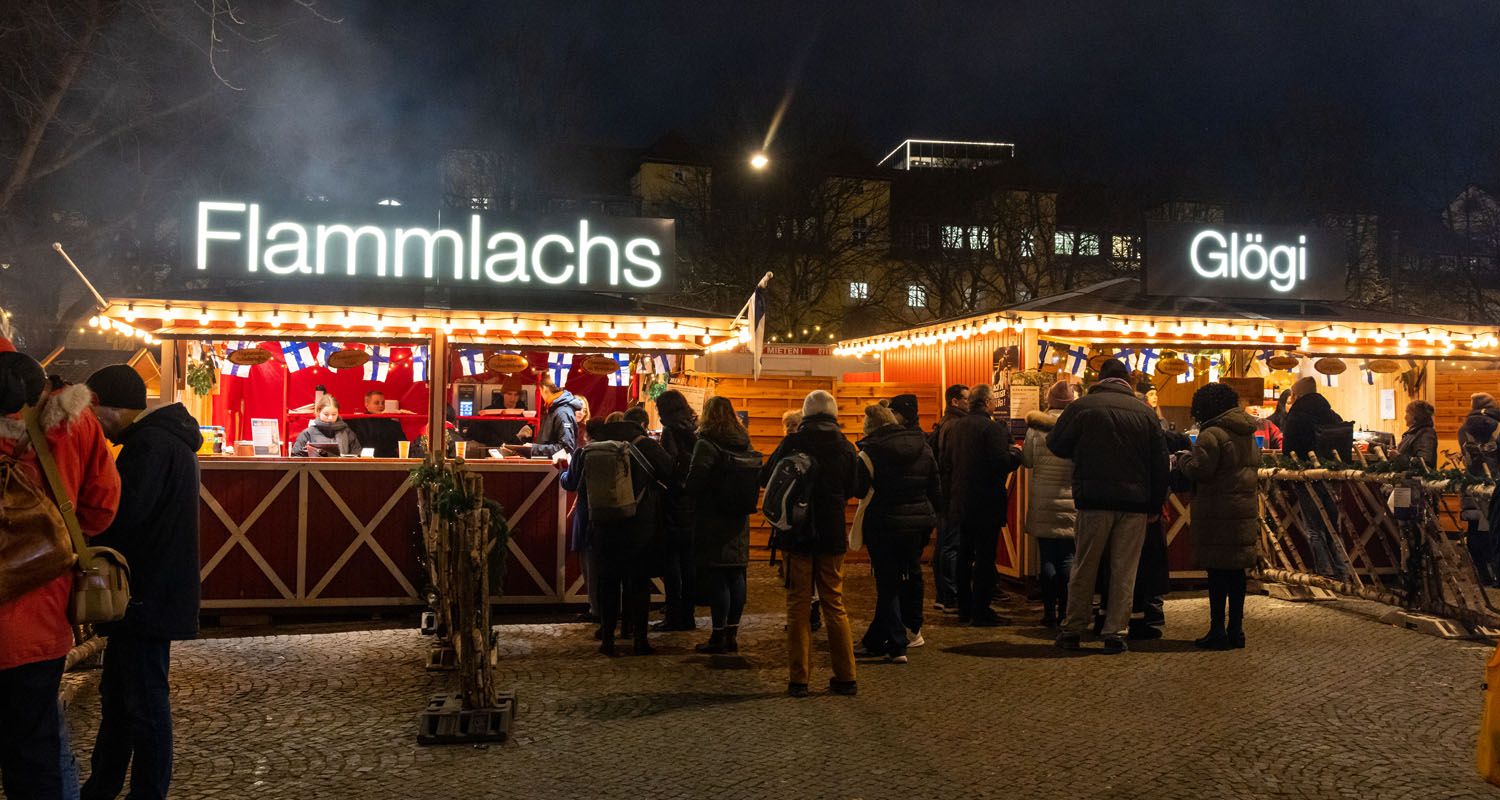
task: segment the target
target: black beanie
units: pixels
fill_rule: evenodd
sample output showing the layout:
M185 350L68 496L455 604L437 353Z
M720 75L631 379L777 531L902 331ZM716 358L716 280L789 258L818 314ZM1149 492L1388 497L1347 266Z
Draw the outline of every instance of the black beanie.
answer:
M25 405L38 403L43 393L46 385L45 372L38 362L23 353L13 352L0 352L0 415L8 415L20 411Z
M1099 379L1103 380L1112 378L1124 380L1128 382L1130 373L1127 367L1118 359L1114 358L1110 358L1103 363L1098 371Z
M146 388L143 378L131 367L124 364L117 364L102 368L90 375L86 382L88 387L98 397L98 405L128 410L144 410L146 406Z
M918 397L914 394L902 394L892 398L889 405L890 410L902 418L903 424L915 424L918 420Z

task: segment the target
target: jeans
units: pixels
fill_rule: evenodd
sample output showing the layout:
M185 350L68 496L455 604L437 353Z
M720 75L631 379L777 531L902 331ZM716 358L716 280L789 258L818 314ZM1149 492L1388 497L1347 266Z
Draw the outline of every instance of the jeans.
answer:
M1349 568L1342 544L1338 539L1339 508L1329 488L1321 482L1298 482L1299 502L1308 537L1308 542L1315 573L1342 581L1346 578ZM1334 527L1330 531L1329 524Z
M696 571L690 538L682 541L669 541L664 550L663 582L665 598L664 621L668 627L690 629L696 627L694 594L696 585Z
M907 631L918 632L922 626L923 583L920 560L926 534L901 531L883 531L867 537L866 543L876 584L877 597L874 616L862 640L866 650L873 654L897 656L905 653L908 644Z
M1067 602L1067 588L1075 553L1075 541L1071 538L1038 538L1037 543L1040 559L1039 580L1045 617L1052 618L1059 616L1059 610L1065 615Z
M932 562L936 600L946 606L951 607L957 605L958 591L956 577L956 572L959 553L959 526L940 520L937 529L936 543L933 551Z
M59 725L60 759L59 766L62 783L62 800L80 800L80 777L79 766L71 745L71 737L61 700L59 700Z
M1069 585L1067 615L1063 625L1064 633L1081 634L1088 629L1092 617L1095 583L1101 562L1107 557L1111 568L1107 600L1107 613L1102 632L1106 638L1120 638L1126 634L1130 617L1136 575L1141 547L1145 537L1147 515L1142 513L1090 510L1078 510L1076 527L1076 553Z
M606 646L613 646L622 613L638 644L647 641L650 588L650 579L640 548L624 547L613 548L596 546L595 577L598 587L602 636Z
M1237 636L1243 633L1243 615L1246 592L1246 574L1244 569L1207 569L1208 577L1211 626L1211 633L1225 632L1232 636Z
M787 628L790 683L805 684L809 682L812 651L810 613L814 586L818 592L827 637L834 678L839 681L852 682L856 679L852 634L842 595L842 570L844 555L789 554L785 555L787 572Z
M973 523L965 522L959 529L960 549L956 573L960 617L964 619L979 618L991 613L990 606L998 576L995 564L1000 530L999 520L987 520Z
M747 595L747 567L710 567L708 573L710 609L713 630L721 630L729 626L739 626Z
M7 798L49 800L62 796L63 782L60 767L61 722L58 699L64 659L58 658L0 670L0 779Z
M108 637L100 686L101 704L101 722L91 760L91 774L80 795L87 800L102 800L116 797L124 785L128 768L130 777L129 799L167 797L173 766L173 732L168 680L171 641L141 637L125 633L117 633Z

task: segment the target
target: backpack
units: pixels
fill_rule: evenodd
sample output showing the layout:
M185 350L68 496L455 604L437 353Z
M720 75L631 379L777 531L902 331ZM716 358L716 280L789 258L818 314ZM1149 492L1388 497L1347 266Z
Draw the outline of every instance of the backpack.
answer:
M0 605L6 604L53 580L71 567L75 560L68 529L59 508L40 486L31 478L27 469L19 460L10 456L0 456Z
M633 443L614 441L601 441L588 444L582 450L588 493L589 522L607 524L630 520L636 516L637 507L649 486L646 482L639 493L634 491L632 461L640 458Z
M760 508L760 474L763 458L761 453L752 449L745 451L731 451L709 441L718 451L718 460L715 468L720 484L719 500L723 505L719 510L732 514L752 514Z
M817 463L811 455L801 452L794 452L777 461L767 482L762 508L762 512L771 528L771 543L774 548L790 552L808 552L815 549L816 535L811 518L811 506Z
M1330 460L1336 458L1346 463L1352 463L1353 437L1354 422L1349 421L1315 426L1315 451L1320 459Z

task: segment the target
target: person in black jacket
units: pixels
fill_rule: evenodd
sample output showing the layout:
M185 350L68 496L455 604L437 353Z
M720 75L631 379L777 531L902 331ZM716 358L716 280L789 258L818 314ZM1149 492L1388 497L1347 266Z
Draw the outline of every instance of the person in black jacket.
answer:
M854 449L839 427L837 401L828 391L816 390L807 394L803 404L803 419L796 432L787 435L768 459L765 475L773 474L777 462L792 453L806 453L817 463L812 478L810 521L814 540L810 547L797 549L785 542L778 545L786 552L789 680L788 693L796 697L807 696L812 647L809 615L815 585L820 598L834 676L828 687L836 694L855 695L857 691L852 635L843 597L843 563L848 544L845 516L848 500L854 496Z
M1457 437L1462 457L1468 473L1477 476L1500 476L1500 450L1495 446L1496 431L1500 426L1500 408L1491 394L1480 392L1471 395L1471 410L1463 419ZM1500 509L1500 500L1492 500L1488 507L1482 507L1479 501L1465 494L1462 503L1462 518L1468 522L1466 544L1482 582L1489 586L1500 586L1500 548L1495 547L1496 536L1491 529L1497 524L1496 511Z
M166 797L172 774L172 723L168 679L171 641L197 637L200 599L199 560L199 465L196 452L203 440L197 422L179 402L146 412L146 385L132 367L113 364L94 373L86 382L95 395L96 412L107 436L122 447L116 463L122 478L121 502L113 523L92 543L120 550L130 566L131 597L124 619L95 628L108 639L100 685L101 721L91 760L91 774L81 793L84 798L116 798L130 772L130 797Z
M693 553L697 559L696 570L706 582L713 630L709 640L695 649L700 653L738 653L738 631L747 596L747 570L749 562L749 535L748 514L725 508L719 500L728 492L727 478L731 475L723 463L730 453L750 452L750 438L727 397L714 397L706 401L686 480L686 491L697 501L693 522Z
M1340 512L1338 502L1327 483L1320 481L1296 481L1295 485L1301 517L1307 536L1315 573L1342 581L1350 568L1337 532L1340 522ZM1286 417L1283 438L1285 452L1300 459L1309 459L1318 449L1318 428L1342 423L1342 419L1331 407L1326 398L1317 392L1317 380L1309 375L1296 381L1292 388L1292 402ZM1331 453L1325 452L1317 455L1324 458Z
M648 641L647 615L649 611L650 573L645 554L660 522L662 497L661 478L671 472L671 460L662 447L648 436L639 420L621 419L599 425L591 435L590 445L600 442L624 442L631 446L631 487L639 499L634 516L619 522L603 522L590 515L589 545L593 549L595 574L601 622L599 651L606 656L615 656L616 626L623 614L629 631L633 632L635 654L644 655L654 652ZM573 455L561 480L563 489L578 492L578 502L587 508L589 491L588 450L580 450Z
M662 423L661 444L672 460L672 469L664 479L668 489L665 501L659 570L662 574L665 598L662 620L654 625L661 631L683 631L696 629L695 606L699 587L693 551L694 496L685 488L697 439L698 417L680 391L667 390L656 399L658 413Z
M959 551L955 574L960 622L981 627L996 626L1002 620L989 608L998 577L995 562L1000 531L1005 522L1008 505L1006 482L1009 475L1022 464L1021 451L1011 441L1007 427L991 418L999 401L990 385L978 385L971 390L967 413L943 431L940 468L947 492L945 517L947 524L958 529Z
M935 594L934 608L939 611L956 613L958 609L958 593L956 575L959 551L959 527L948 523L945 515L939 514L936 541L932 558L932 566ZM941 499L945 508L950 492L951 476L942 472L945 438L949 429L966 414L969 406L969 388L960 383L948 386L945 392L946 410L929 437L929 445L939 466Z
M896 663L907 663L906 649L924 644L921 634L923 590L921 556L936 520L936 507L940 504L937 466L922 431L903 425L889 409L873 404L865 409L865 438L859 444L862 454L855 467L855 495L861 497L871 494L862 519L864 545L868 550L877 592L875 614L861 642L862 654L882 656Z
M1138 563L1148 521L1159 517L1168 489L1168 460L1161 426L1155 413L1136 396L1129 382L1129 370L1117 359L1108 359L1099 370L1100 380L1060 415L1045 443L1055 455L1074 461L1073 494L1077 510L1075 559L1069 584L1068 611L1056 644L1065 649L1077 649L1092 615L1095 581L1102 559L1108 554L1111 570L1104 634L1106 652L1123 653Z

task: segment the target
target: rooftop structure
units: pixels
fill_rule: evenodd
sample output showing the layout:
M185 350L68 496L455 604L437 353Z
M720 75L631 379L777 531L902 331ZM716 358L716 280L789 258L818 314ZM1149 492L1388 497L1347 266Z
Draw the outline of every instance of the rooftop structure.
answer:
M942 169L974 169L1007 163L1014 159L1015 144L995 142L969 142L944 140L906 139L879 162L879 166L904 170L937 168Z

